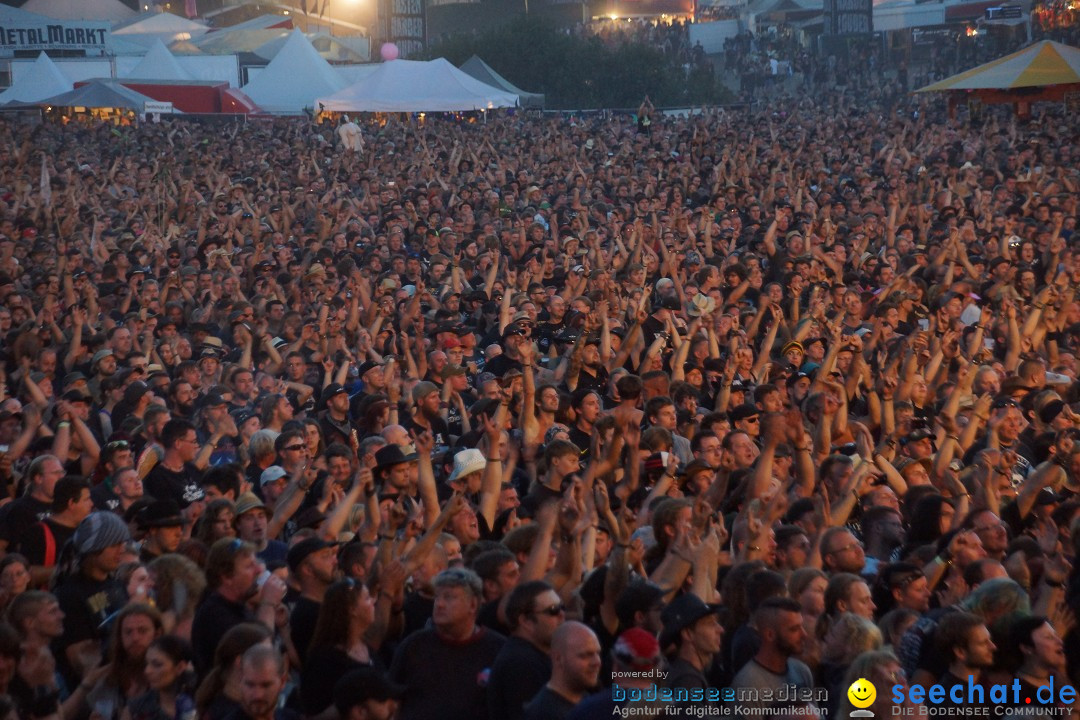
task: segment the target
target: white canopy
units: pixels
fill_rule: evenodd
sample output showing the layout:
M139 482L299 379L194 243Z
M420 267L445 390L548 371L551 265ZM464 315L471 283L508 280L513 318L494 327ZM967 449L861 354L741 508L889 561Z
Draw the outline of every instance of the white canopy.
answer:
M286 42L267 67L242 89L258 106L269 112L298 113L305 108L314 107L317 97L337 92L345 86L344 81L298 29L294 29Z
M156 10L150 10L133 17L126 21L114 24L111 35L114 40L120 37L145 48L150 48L158 39L167 46L173 43L201 36L208 32L208 28L205 24L170 13Z
M128 72L122 77L131 78L157 80L193 80L194 78L190 73L183 69L175 58L159 39L157 40L146 55Z
M467 111L517 106L519 99L517 95L486 85L456 68L443 57L430 61L396 60L384 63L367 77L336 94L319 98L318 102L325 110L344 112L442 112Z
M181 17L172 13L156 10L150 10L116 24L112 29L112 34L146 34L179 33L201 34L208 31L208 26L201 22Z
M45 52L41 52L33 64L25 73L21 74L9 88L0 94L0 103L21 102L34 102L72 91L73 83L67 79Z
M20 8L26 11L40 14L54 19L73 20L119 21L135 16L136 12L118 0L29 0Z

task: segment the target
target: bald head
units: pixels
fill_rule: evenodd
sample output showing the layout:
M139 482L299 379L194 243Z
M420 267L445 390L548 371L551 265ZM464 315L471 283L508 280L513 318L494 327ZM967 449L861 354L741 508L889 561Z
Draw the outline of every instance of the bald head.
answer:
M410 443L410 437L406 429L400 425L386 425L380 433L385 440L389 444L406 445Z
M552 671L551 687L560 689L566 697L579 696L596 686L601 666L601 649L596 634L587 626L577 621L568 621L559 626L553 633L551 643Z
M567 621L556 629L552 637L552 653L564 653L581 644L589 638L596 638L595 633L587 626L580 622L574 621Z

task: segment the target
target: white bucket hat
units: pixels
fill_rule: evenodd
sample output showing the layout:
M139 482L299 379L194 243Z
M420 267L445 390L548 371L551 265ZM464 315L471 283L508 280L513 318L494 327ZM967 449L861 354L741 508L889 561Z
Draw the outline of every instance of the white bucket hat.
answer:
M452 483L459 479L472 473L484 470L487 464L487 461L483 453L478 449L467 449L457 453L454 457L454 465L451 473L447 479L447 483Z

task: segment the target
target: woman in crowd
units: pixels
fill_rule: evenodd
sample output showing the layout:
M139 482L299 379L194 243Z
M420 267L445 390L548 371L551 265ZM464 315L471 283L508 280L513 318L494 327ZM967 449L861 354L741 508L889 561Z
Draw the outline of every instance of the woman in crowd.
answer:
M317 623L301 674L301 701L306 713L313 716L320 713L330 705L330 691L337 680L354 668L364 666L381 666L380 661L364 639L375 620L375 600L364 583L348 579L334 584L328 589L320 610Z
M194 711L194 700L192 696L191 649L187 642L173 635L163 635L154 639L147 648L144 672L147 690L129 701L121 713L121 720L186 720L187 714Z
M200 683L196 696L196 708L199 717L208 720L222 720L238 709L240 698L240 664L243 654L251 647L258 644L272 645L272 634L264 625L253 623L241 623L228 630L217 645L213 666Z

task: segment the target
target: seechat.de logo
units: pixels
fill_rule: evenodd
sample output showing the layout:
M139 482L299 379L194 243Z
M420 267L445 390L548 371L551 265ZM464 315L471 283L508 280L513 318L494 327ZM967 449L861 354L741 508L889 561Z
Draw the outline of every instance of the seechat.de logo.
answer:
M872 711L865 709L872 705L876 699L876 688L871 682L864 678L860 678L851 685L848 690L847 695L849 701L853 707L858 708L850 713L850 717L869 718L876 717Z

